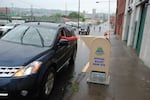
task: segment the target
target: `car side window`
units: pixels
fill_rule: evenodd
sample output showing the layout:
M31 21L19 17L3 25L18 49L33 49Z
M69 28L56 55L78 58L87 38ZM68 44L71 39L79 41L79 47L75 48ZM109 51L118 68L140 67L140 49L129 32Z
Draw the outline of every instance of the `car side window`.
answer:
M72 36L71 32L67 29L65 29L65 32L67 37L71 37Z
M38 32L41 36L41 39L42 37L44 44L43 42L44 46L51 46L53 43L56 33L56 29L50 28L39 27L37 28L36 28Z
M61 30L62 36L66 36L66 33L64 29Z
M64 30L65 29L61 29L58 31L58 35L61 37L62 36L66 36L66 34Z

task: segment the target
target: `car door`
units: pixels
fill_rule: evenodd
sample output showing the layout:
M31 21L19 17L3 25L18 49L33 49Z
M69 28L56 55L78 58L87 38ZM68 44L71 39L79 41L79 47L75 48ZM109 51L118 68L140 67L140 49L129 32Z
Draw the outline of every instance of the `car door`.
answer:
M68 58L69 59L72 54L72 53L74 49L73 46L74 48L74 42L76 41L69 41L68 47L66 51L66 58ZM71 31L69 29L65 28L65 31L66 37L72 37Z
M67 60L68 57L66 55L68 54L66 54L68 50L69 46L70 45L62 45L64 46L59 45L59 39L60 41L59 34L61 32L63 36L66 36L64 28L61 28L58 32L58 40L56 50L55 62L56 62L58 69L57 67L58 71L63 67L63 66Z

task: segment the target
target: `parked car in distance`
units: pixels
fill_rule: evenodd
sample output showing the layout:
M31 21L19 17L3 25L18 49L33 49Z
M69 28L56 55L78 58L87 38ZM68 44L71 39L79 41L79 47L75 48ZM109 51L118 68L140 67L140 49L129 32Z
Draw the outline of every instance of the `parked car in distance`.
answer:
M70 22L66 22L65 24L71 26L74 31L76 31L78 27L78 23L76 22L68 21Z
M0 26L0 36L4 35L5 33L9 31L15 27L19 25L19 23L9 23L3 26Z
M0 61L0 97L30 97L39 96L43 99L47 99L53 89L54 84L55 76L64 66L67 63L74 63L75 57L76 57L77 45L77 39L72 30L71 32L66 25L62 25L54 23L38 22L28 22L30 23L25 23L18 26L11 30L0 39L0 48L4 48L0 50L0 56L1 54ZM66 74L67 76L67 73L63 73Z
M90 31L90 26L87 24L82 24L79 29L79 34L82 35L89 35Z

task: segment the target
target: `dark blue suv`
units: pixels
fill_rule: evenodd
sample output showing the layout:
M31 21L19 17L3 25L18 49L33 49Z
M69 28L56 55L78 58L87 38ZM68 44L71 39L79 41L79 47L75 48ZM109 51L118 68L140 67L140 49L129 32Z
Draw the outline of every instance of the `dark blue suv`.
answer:
M77 39L67 39L70 38L75 37L75 35L71 28L64 25L42 22L29 22L31 23L26 23L18 26L3 36L0 40L0 97L25 97L36 96L40 95L43 99L47 99L51 92L53 88L56 73L60 71L62 69L66 62L74 63L74 61L76 56L77 46ZM60 32L63 37L67 37L62 39L60 35Z

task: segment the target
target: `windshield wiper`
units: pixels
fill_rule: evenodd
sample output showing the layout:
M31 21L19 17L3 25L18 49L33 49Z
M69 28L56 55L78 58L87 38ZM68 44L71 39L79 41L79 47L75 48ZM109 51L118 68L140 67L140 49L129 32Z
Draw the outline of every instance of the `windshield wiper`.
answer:
M22 36L21 37L21 44L23 44L23 38L27 31L30 27L28 27L24 32Z
M43 48L44 46L44 40L41 34L37 28L36 30L38 33L40 37L42 44Z

